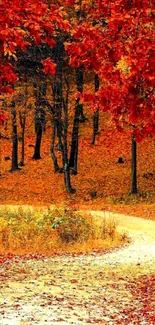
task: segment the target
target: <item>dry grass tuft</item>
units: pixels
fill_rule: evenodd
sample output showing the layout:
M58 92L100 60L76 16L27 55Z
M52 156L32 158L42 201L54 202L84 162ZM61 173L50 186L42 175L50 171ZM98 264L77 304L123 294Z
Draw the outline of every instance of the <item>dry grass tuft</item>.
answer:
M37 254L35 253L50 255L54 253L88 253L94 251L103 251L123 244L128 241L127 237L117 233L115 220L109 220L103 219L102 222L96 222L90 214L86 213L83 214L66 206L56 207L51 207L47 209L28 209L19 208L13 211L5 208L0 210L0 255L7 255L8 253L15 254Z

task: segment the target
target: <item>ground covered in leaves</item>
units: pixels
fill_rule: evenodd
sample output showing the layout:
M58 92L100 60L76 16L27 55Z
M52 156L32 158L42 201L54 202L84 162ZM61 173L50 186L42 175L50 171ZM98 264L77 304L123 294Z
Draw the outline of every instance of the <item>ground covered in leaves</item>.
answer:
M155 301L154 297L155 281L155 222L138 218L115 215L119 223L118 227L119 231L125 230L129 232L132 240L131 244L127 246L105 254L101 253L97 253L82 255L68 255L45 257L47 256L39 255L18 257L9 256L4 259L1 256L0 263L0 307L1 325L31 325L35 324L43 325L47 324L78 325L95 324L116 325L120 324L127 325L151 325L155 324ZM99 211L91 213L95 216L102 217L103 212Z
M6 159L6 157L11 158L11 144L10 129L8 126L8 131L1 129L2 135L8 136L8 139L0 138L1 151L0 155L1 165L0 188L0 202L3 204L25 204L44 205L57 204L68 201L72 205L83 209L86 208L102 209L119 212L146 218L155 218L155 144L153 139L146 139L142 143L138 143L138 187L139 193L133 196L130 194L131 186L131 138L129 133L116 132L113 127L109 124L107 117L100 115L100 135L98 135L94 146L91 145L92 129L92 113L86 112L88 119L85 123L80 124L79 146L78 169L78 173L76 176L72 175L72 186L77 189L75 195L65 194L63 175L54 173L52 160L50 156L51 129L49 124L44 134L41 149L41 155L42 159L38 161L32 160L34 150L35 136L33 121L28 119L25 140L25 166L16 172L10 174L11 161ZM69 146L71 139L71 130L72 124L69 119ZM19 141L19 162L21 155L21 144ZM58 160L61 160L61 152L57 151ZM123 163L118 163L119 156L123 158Z

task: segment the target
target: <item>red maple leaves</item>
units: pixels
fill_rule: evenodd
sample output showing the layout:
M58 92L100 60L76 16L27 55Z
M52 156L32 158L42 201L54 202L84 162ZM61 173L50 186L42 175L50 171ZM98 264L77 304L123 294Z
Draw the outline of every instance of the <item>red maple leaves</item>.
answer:
M99 76L101 81L101 85L97 95L97 100L100 105L100 109L110 112L112 117L118 125L127 125L130 127L135 126L134 132L141 138L147 135L155 135L155 124L154 120L155 116L155 77L154 73L155 63L155 26L154 22L155 8L154 2L149 0L119 0L115 1L101 0L97 0L91 5L85 5L82 10L86 10L87 18L87 23L80 18L80 25L75 25L74 19L71 32L74 37L74 41L66 44L66 49L70 58L70 64L73 66L79 66L84 65L86 70L94 70ZM38 44L43 42L51 46L55 45L55 37L58 31L63 30L69 32L69 23L67 19L67 13L63 16L63 8L60 0L57 5L53 4L48 5L46 1L40 2L33 0L2 0L0 6L0 22L1 26L0 45L0 51L1 55L0 64L0 84L1 92L12 92L10 85L16 82L17 77L13 70L11 60L17 60L16 55L16 50L20 49L24 50L32 41ZM56 66L49 58L41 62L44 67L43 71L47 74L55 74ZM65 5L74 6L74 0L66 0Z
M134 124L134 132L139 140L148 135L155 136L155 76L154 72L155 64L155 26L154 22L155 8L153 1L144 0L138 1L139 0L131 1L127 0L107 1L96 1L91 11L91 19L89 17L87 25L85 22L76 27L74 33L75 41L69 45L67 43L66 48L70 56L70 65L77 66L84 65L86 69L92 69L99 75L101 82L100 89L97 94L100 108L104 111L109 111L113 119L119 127L124 126L129 128L133 131Z
M47 60L42 60L41 63L42 63L44 67L43 70L45 74L54 75L56 72L56 64L52 62L50 58L45 59Z
M56 44L54 38L59 30L68 30L69 24L67 20L63 16L63 6L52 4L48 5L46 1L39 2L35 0L1 0L0 5L0 23L1 27L0 40L0 89L1 93L13 93L12 86L17 81L17 76L13 68L13 61L18 59L16 53L18 49L25 50L27 46L35 42L36 44L45 43L52 47ZM48 59L41 63L44 65L44 72L50 74L55 74L55 65ZM1 118L1 124L2 122L2 116Z

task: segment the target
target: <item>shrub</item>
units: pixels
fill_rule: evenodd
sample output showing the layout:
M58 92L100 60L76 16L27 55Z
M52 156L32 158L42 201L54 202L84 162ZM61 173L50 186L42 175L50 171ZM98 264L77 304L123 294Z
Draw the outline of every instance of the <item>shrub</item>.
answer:
M106 247L115 246L109 242L115 240L118 244L118 235L116 231L116 224L114 220L101 219L102 221L98 224L90 214L82 214L79 212L73 210L67 206L64 206L59 208L50 206L50 208L42 210L19 209L12 212L5 210L0 212L0 254L4 254L11 253L15 254L38 253L52 254L54 252L59 252L63 251L76 252L80 251L89 252L95 249L104 249L105 243L106 240ZM120 236L120 242L123 240Z
M55 230L57 233L62 242L67 242L65 243L88 240L90 231L90 225L84 217L83 217L75 211L70 208L66 206L59 208L49 208L47 212L43 214L44 220L44 222L46 217L46 222L49 221L50 223L51 228Z

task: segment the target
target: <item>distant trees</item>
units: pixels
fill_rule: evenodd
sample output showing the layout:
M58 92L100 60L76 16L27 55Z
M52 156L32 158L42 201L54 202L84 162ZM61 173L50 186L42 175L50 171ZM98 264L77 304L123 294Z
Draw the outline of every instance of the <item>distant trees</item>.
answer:
M87 101L93 113L93 123L92 144L95 144L96 136L99 131L99 112L110 113L111 119L119 130L130 130L132 142L132 178L131 193L137 193L137 142L143 140L146 136L155 136L155 87L154 62L155 52L154 43L155 35L154 14L155 4L149 0L136 1L121 0L115 1L80 1L78 5L73 0L64 2L64 7L51 1L38 3L34 0L23 1L11 0L2 0L0 6L0 17L2 24L2 31L0 37L1 44L0 49L1 56L0 61L0 86L1 94L9 93L11 97L13 90L12 85L17 82L18 74L26 77L28 83L33 81L34 103L36 140L33 157L36 160L41 158L41 142L47 114L49 114L52 125L51 144L50 150L54 166L54 171L63 173L65 187L68 192L75 192L71 185L71 171L75 176L78 172L79 127L86 119L83 109L83 102ZM18 141L15 104L14 98L11 105L13 140L12 170L18 169ZM92 86L93 92L86 93L84 89L84 76L88 71L92 71L93 79ZM24 146L25 124L26 114L21 112L19 116L22 133L22 157L21 164L24 165ZM70 82L75 85L74 94L74 116L71 124L69 120L70 112L70 98L71 86ZM61 150L62 158L62 163L59 167L56 151ZM4 112L0 111L0 124L2 124L5 117ZM70 137L69 127L72 131ZM72 71L73 75L69 76Z

